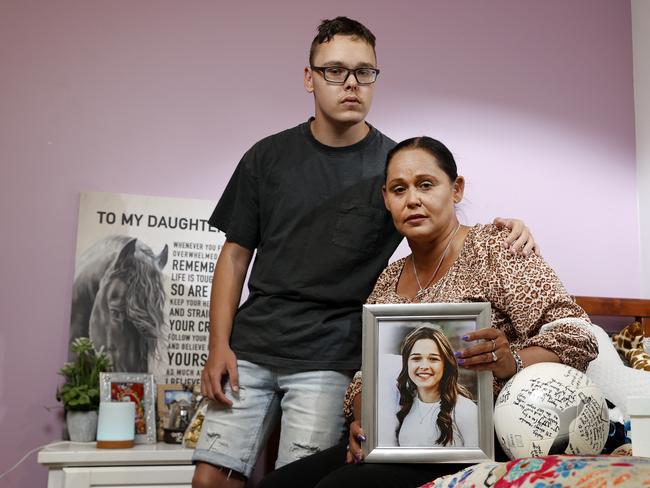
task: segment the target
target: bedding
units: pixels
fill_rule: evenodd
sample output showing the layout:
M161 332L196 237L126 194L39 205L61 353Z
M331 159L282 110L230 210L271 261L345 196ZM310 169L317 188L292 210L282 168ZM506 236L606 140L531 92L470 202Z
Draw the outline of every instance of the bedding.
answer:
M606 487L627 488L650 487L650 458L613 455L589 456L555 455L536 458L522 458L507 462L485 462L467 468L457 473L443 477L422 486L422 488L467 488L471 487L500 488L563 488L568 486L579 488L602 488ZM628 452L628 444L622 452Z

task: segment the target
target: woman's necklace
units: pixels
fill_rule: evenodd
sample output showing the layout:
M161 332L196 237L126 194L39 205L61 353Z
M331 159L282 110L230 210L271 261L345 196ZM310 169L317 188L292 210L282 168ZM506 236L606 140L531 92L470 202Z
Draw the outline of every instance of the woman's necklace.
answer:
M436 267L431 277L423 288L421 284L417 272L413 254L411 254L412 262L413 269L415 277L419 290L416 294L415 298L420 302L425 294L426 290L430 285L435 277L450 248L450 246L455 236L459 230L461 226L459 222L458 225L452 235L448 242Z
M417 402L417 411L419 419L420 419L418 423L423 424L425 419L431 414L434 409L438 404L438 402L434 402L428 409L424 414L423 416L421 412L420 413L421 406L424 402L420 400L416 400Z

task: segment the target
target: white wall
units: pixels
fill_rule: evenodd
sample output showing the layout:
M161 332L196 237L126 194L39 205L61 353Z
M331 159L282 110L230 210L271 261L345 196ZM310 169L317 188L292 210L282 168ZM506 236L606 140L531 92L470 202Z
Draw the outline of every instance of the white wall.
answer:
M650 0L632 0L632 21L635 111L638 183L641 261L641 293L644 298L650 298Z

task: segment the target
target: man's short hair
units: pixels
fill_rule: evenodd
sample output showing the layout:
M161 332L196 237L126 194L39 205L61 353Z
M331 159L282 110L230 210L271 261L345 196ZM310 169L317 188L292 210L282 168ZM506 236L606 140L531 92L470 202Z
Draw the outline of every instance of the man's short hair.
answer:
M375 50L375 43L376 39L373 33L366 27L358 21L343 16L339 16L331 20L323 20L318 28L318 33L313 40L310 48L309 59L310 65L313 64L313 59L316 49L319 45L329 41L336 35L345 35L357 37L365 41Z

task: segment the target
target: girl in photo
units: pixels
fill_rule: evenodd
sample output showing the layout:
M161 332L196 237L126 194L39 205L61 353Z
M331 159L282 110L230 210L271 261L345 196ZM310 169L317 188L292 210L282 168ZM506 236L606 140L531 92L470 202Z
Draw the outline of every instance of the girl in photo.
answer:
M470 392L458 382L459 371L453 349L448 339L441 330L423 326L412 331L404 339L401 346L402 368L397 380L397 385L400 395L399 404L400 408L397 413L398 425L396 432L397 445L407 447L454 446L478 446L478 410L476 404L472 401Z

